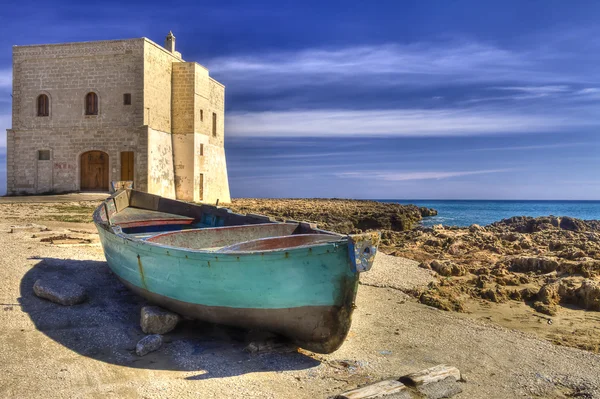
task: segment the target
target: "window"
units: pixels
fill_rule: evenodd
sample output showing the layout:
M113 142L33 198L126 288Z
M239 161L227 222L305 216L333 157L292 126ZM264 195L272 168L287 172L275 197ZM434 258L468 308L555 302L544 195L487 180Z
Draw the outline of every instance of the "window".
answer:
M215 113L213 113L212 122L212 133L215 138L217 135L217 114Z
M86 95L85 104L85 114L88 115L98 115L98 98L96 93L92 92L91 92Z
M131 105L131 94L129 93L125 93L123 97L123 101L124 105Z
M203 156L204 154L203 148L203 144L200 144L199 153L200 156Z
M200 113L200 121L203 121L203 111L201 108Z
M38 153L38 160L43 161L51 160L50 159L50 150L39 150Z
M38 96L37 101L37 116L49 116L49 99L47 95L46 94L42 94Z

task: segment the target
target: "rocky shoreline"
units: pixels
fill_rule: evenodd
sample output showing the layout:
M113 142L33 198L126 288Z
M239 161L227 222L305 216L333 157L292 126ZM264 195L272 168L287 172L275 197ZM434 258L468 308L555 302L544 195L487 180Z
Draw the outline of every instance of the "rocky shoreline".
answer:
M264 214L282 221L287 220L309 221L317 223L320 228L345 234L371 230L407 231L417 227L423 216L431 216L437 214L435 210L423 207L420 208L414 205L405 205L365 200L331 199L262 199L244 198L242 199L234 199L227 207L235 212Z
M422 303L444 310L469 313L473 303L494 305L519 303L537 313L553 317L565 312L582 311L600 311L600 221L586 221L569 217L514 217L496 222L486 226L450 227L439 225L430 228L419 225L423 217L437 214L436 210L420 209L415 206L351 200L304 200L238 199L230 206L234 211L266 214L281 219L305 220L318 223L320 227L342 233L355 233L367 230L380 230L382 234L381 252L420 261L420 267L431 270L437 278L425 288L408 292ZM598 352L600 338L569 336L565 329L564 336L555 337L554 342Z
M441 226L425 227L420 224L423 218L436 211L411 205L340 199L235 199L228 207L236 212L265 214L280 220L294 220L315 222L322 228L346 234L375 230L383 232L380 252L418 261L421 267L433 276L433 282L410 290L400 289L422 303L444 310L460 312L479 319L490 320L506 327L535 333L554 342L597 352L600 348L600 237L600 221L585 221L568 217L513 217L486 226L454 227ZM43 204L3 204L4 220L23 221L53 220L64 222L89 222L97 202ZM553 323L541 329L539 322Z
M559 310L559 304L573 305L587 310L600 311L600 285L598 279L600 272L600 224L596 221L585 221L568 217L551 217L515 217L503 220L484 227L473 225L467 228L447 227L419 228L403 233L383 232L383 250L397 256L409 257L421 262L421 267L435 271L440 278L425 292L417 294L421 301L445 310L463 311L464 297L479 298L498 303L514 300L527 302L537 311L554 316Z

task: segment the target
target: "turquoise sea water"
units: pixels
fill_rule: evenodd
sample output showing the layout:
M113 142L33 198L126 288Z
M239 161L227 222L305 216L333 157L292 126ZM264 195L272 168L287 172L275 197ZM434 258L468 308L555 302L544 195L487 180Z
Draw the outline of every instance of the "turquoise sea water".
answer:
M560 216L568 216L588 220L593 219L600 220L600 201L538 201L504 200L500 201L490 200L378 200L384 202L391 202L403 204L413 204L438 210L438 216L423 218L423 225L430 226L437 224L461 226L468 226L472 224L486 225L496 221L514 216L545 216L549 215Z

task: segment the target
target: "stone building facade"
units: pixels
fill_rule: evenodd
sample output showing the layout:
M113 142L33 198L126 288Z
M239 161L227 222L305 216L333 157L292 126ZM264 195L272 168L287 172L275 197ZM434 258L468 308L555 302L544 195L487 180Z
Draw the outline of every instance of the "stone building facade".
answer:
M110 180L133 180L136 189L180 200L214 203L218 200L223 203L230 202L224 145L224 86L210 77L207 69L194 62L185 62L175 48L175 38L170 32L163 48L147 38L13 47L13 95L12 128L7 131L7 194L85 191L108 191Z

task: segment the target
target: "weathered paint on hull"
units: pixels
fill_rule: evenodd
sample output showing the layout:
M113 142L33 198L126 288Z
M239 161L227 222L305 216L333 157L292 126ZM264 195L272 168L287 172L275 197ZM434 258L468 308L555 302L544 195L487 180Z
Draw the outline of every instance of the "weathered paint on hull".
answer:
M108 263L113 272L133 291L153 302L187 316L211 322L248 328L260 328L277 332L294 340L299 346L320 353L332 353L342 344L349 330L359 276L350 265L347 243L329 243L291 249L286 251L266 251L261 253L231 254L188 250L172 247L159 246L113 234L101 226L97 226Z

